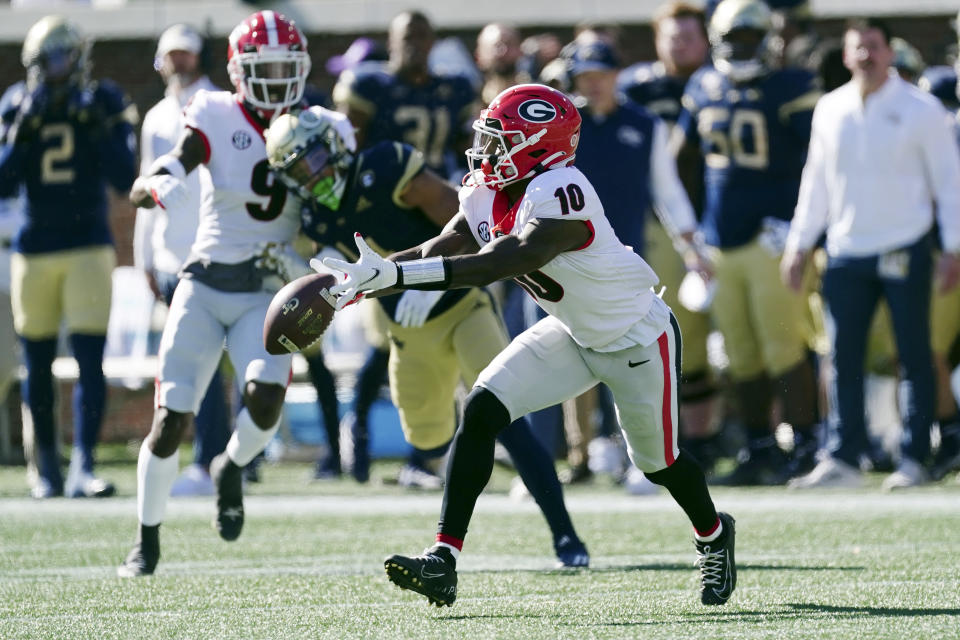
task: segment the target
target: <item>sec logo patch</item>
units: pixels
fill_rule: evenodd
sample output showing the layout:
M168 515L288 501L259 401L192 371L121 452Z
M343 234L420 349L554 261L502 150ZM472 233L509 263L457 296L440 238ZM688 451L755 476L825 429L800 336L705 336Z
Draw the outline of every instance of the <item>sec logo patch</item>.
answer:
M530 99L520 104L518 108L518 113L520 117L529 122L538 123L544 123L549 122L556 118L557 114L556 108L544 99Z
M486 242L490 242L490 229L489 225L485 220L478 225L478 235L482 241Z
M232 143L235 148L239 150L244 150L248 148L252 141L251 136L246 132L242 130L236 130L232 136Z

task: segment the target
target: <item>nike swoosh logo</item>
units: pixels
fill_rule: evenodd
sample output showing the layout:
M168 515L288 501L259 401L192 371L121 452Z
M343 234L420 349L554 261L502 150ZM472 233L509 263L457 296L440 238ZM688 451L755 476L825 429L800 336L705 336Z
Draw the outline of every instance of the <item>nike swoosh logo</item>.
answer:
M421 567L421 576L426 579L431 579L436 578L443 577L444 573L436 573L428 572L425 567Z
M632 368L639 366L650 361L648 359L637 362L634 362L628 361L628 365L631 369Z
M729 564L729 558L730 557L726 556L724 562L726 566L725 579L723 584L719 590L716 588L713 589L714 593L719 597L723 597L725 592L729 594L728 589L732 580L732 576Z

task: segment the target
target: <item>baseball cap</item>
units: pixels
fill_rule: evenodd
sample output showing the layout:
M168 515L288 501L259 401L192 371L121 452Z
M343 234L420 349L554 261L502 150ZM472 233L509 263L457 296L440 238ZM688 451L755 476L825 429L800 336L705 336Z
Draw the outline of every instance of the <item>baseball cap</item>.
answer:
M195 29L185 24L176 24L164 30L159 39L155 56L157 59L161 59L167 54L172 51L187 51L195 54L199 54L203 47L203 39Z
M585 45L578 46L574 52L571 65L571 73L575 76L581 73L598 70L605 71L618 70L620 66L619 58L611 45L602 41L595 41Z
M345 70L354 68L363 61L387 61L387 53L383 46L373 39L361 37L354 40L343 54L333 56L326 61L325 68L332 74L338 74Z

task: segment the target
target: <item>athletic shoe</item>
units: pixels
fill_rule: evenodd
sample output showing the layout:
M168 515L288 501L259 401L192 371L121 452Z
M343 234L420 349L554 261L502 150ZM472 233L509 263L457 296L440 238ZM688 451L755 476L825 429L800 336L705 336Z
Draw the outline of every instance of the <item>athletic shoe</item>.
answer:
M933 462L933 466L930 474L933 480L940 480L953 471L960 470L960 449L951 451L946 450L949 448L941 446L934 458Z
M815 468L808 474L790 480L787 486L791 489L830 488L853 488L863 486L863 476L858 468L836 458L829 456L819 462Z
M760 449L747 451L745 455L740 455L740 462L734 470L725 476L716 478L711 481L712 484L723 486L775 486L785 484L789 471L787 458L780 449L775 446L770 446Z
M313 476L314 480L332 480L339 479L342 473L339 455L329 451L322 459L317 461Z
M202 465L194 463L186 467L177 478L172 487L170 495L174 497L203 496L215 495L215 489L213 481L208 471Z
M722 532L718 538L709 542L695 541L697 556L697 564L700 570L700 589L701 603L705 605L720 605L725 604L735 589L737 576L734 551L735 543L735 519L727 513L719 512L719 517L722 524Z
M635 467L631 466L627 471L623 480L623 485L629 495L653 495L659 493L660 487L648 479L644 473Z
M442 479L437 475L422 467L407 462L400 470L397 478L397 482L401 487L429 490L438 490L442 489L443 483Z
M881 487L883 491L888 492L896 490L924 485L930 483L930 476L924 468L917 462L910 458L903 458L900 463L896 471L888 476L883 482Z
M62 488L55 487L50 481L39 475L31 488L31 496L35 499L40 500L63 496L63 492Z
M556 568L585 568L589 566L589 554L584 544L574 535L564 535L554 543L555 550L558 562Z
M158 563L160 555L159 546L159 524L151 527L141 526L139 538L125 560L117 569L117 576L124 578L140 577L153 574Z
M67 497L74 498L94 497L99 498L109 497L115 494L115 486L110 482L96 477L90 473L86 472L81 472L77 474L69 474L65 486L64 492Z
M576 484L585 483L593 479L593 473L586 462L582 464L576 465L562 471L558 475L560 482L564 484Z
M242 486L242 468L235 464L225 451L211 460L210 471L217 493L217 514L214 524L221 538L228 541L236 540L241 533L244 521L244 516Z
M413 591L427 597L429 603L438 606L452 606L457 594L457 583L456 562L449 550L443 547L434 547L425 550L422 555L411 557L393 555L386 559L384 565L389 580L401 588Z

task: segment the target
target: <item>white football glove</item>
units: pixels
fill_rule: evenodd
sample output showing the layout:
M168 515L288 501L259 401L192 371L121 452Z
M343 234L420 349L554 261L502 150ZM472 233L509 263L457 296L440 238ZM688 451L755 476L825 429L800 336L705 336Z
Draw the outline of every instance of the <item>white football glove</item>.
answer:
M395 311L394 321L405 328L418 328L424 325L432 309L446 291L440 290L407 290L401 296Z
M313 272L304 259L287 243L271 242L260 243L258 247L259 251L254 266L259 269L265 270L274 273L282 279L285 284Z
M190 196L183 181L169 174L157 174L152 176L137 178L143 181L143 185L153 198L157 205L166 210L170 208L176 209L187 205Z
M315 259L311 260L311 267L322 274L331 271L345 273L346 280L330 288L330 294L338 296L337 310L357 301L367 292L390 288L398 282L398 268L396 264L383 258L369 247L358 232L354 234L359 253L359 260L355 263L329 257L319 261Z

